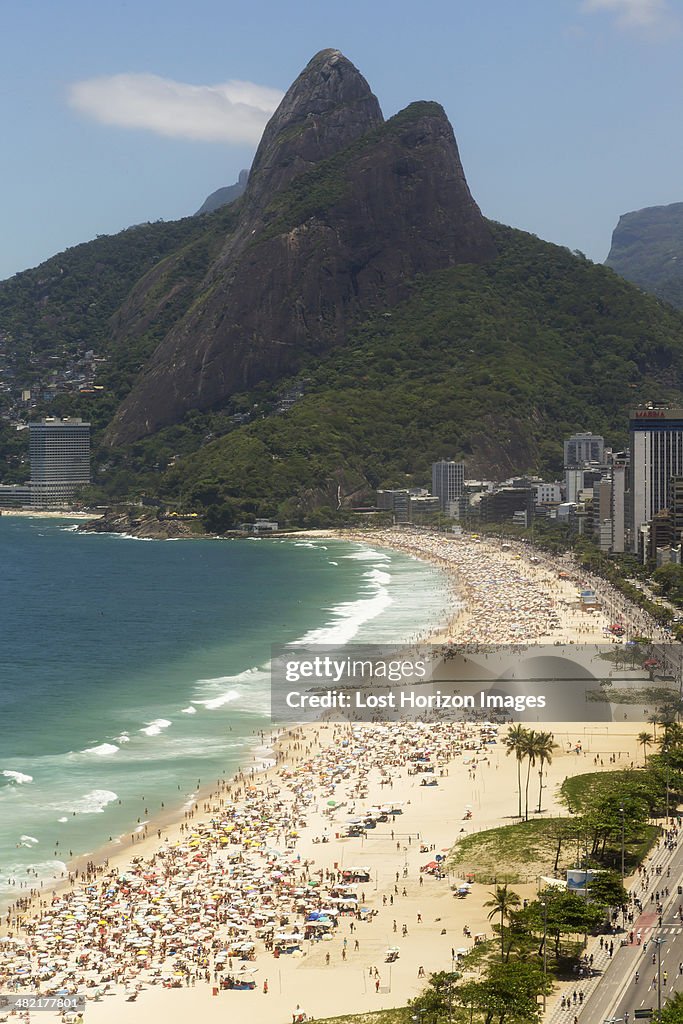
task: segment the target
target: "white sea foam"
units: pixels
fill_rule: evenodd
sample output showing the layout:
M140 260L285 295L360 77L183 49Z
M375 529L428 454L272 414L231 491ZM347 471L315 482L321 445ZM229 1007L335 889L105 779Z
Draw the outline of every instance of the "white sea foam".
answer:
M38 844L39 840L36 838L29 835L21 835L20 840L27 844Z
M253 682L255 676L259 674L270 670L270 664L268 663L264 666L253 666L237 674L208 678L201 678L196 680L196 685L201 685L215 687L221 686L227 683L239 684L245 682Z
M193 706L189 706L183 709L182 709L181 713L188 714L195 714L197 713L197 709Z
M328 564L335 566L338 566L338 562L329 560Z
M57 809L77 814L83 814L102 813L108 804L118 799L118 795L112 791L101 789L95 789L85 794L80 798L69 804L57 805Z
M362 550L346 555L340 556L346 560L363 561L377 561L386 562L391 560L389 555L371 548L363 548Z
M130 737L127 732L123 732L120 736L115 737L116 743L121 744L130 742Z
M68 821L68 818L65 816L63 816L57 819L59 823L64 823Z
M141 729L139 730L146 735L152 737L160 734L162 730L168 728L172 724L170 720L160 718L154 720Z
M74 524L69 526L59 528L61 532L68 532L70 533L75 532L79 529L78 524Z
M102 757L110 756L118 753L119 747L113 744L107 743L104 743L90 748L86 748L80 753Z
M191 703L203 707L208 710L216 710L232 703L239 703L239 712L263 714L267 713L270 690L270 661L262 665L252 667L234 675L196 680L198 693Z
M28 866L32 873L32 884L39 880L57 879L66 874L68 869L66 863L55 859L35 863ZM19 864L10 864L0 871L0 886L9 886L18 879L26 880L27 866L24 862Z
M231 703L240 699L240 695L238 691L233 689L215 698L204 700L197 700L193 701L193 704L203 705L208 710L214 710L220 708L226 704Z
M364 574L363 578L369 580L371 583L379 585L385 585L391 582L392 575L375 567L369 572Z
M2 771L2 775L18 785L33 782L33 776L18 771L6 769Z
M362 597L355 601L342 603L330 609L333 620L322 627L310 631L294 643L298 645L323 644L328 645L336 645L348 643L353 639L363 625L382 614L394 602L386 586L391 580L391 575L374 567L362 576L365 582L364 590L371 592L371 596ZM353 558L356 556L352 555L343 557ZM376 558L376 551L371 557Z
M114 534L106 534L106 536L115 537L120 539L124 539L136 541L147 542L154 542L155 538L138 537L133 535L129 535L124 533L118 533Z

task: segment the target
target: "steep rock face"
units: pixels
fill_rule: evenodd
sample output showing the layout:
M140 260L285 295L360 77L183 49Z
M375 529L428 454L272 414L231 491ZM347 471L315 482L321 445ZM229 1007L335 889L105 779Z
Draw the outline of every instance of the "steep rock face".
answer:
M311 60L289 89L265 129L251 169L248 200L251 207L261 204L303 172L335 154L383 122L383 116L378 102L365 79L350 61L337 50L329 49L320 52Z
M683 202L664 206L650 207L622 215L613 233L611 248L605 263L627 280L665 300L683 310Z
M415 103L385 124L376 100L364 79L338 51L322 51L310 63L285 96L264 133L240 207L240 220L208 273L191 308L159 345L141 379L118 411L107 433L110 443L126 443L178 420L190 409L216 406L232 393L296 372L309 354L317 355L344 343L350 324L361 312L398 303L415 276L464 262L482 262L496 255L490 232L467 187L452 129L440 105Z
M212 212L220 208L233 202L241 196L246 189L249 176L249 169L243 169L239 174L237 182L230 186L220 188L209 195L195 215L197 216Z

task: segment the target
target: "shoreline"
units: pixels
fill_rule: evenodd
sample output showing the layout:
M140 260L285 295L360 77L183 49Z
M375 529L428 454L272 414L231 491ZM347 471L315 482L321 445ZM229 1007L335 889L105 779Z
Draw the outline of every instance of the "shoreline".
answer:
M457 633L471 624L476 612L473 606L473 594L462 578L461 570L445 557L437 555L431 549L435 540L444 541L444 535L421 531L413 533L397 528L366 531L340 531L325 529L294 532L279 538L293 540L304 536L313 540L331 539L371 547L377 547L407 555L441 570L451 582L450 594L460 605L445 623L436 623L425 633L403 642L410 648L426 643L441 644L460 642ZM187 807L196 808L211 798L214 787L226 781L223 777L201 787L191 798L152 816L144 823L110 841L104 842L93 850L66 860L67 877L44 882L40 890L35 892L31 900L39 903L46 893L60 892L72 886L69 878L83 871L88 863L98 866L118 862L132 851L137 852L175 831L185 819ZM270 723L271 744L265 748L266 761L279 754L279 742L298 726ZM495 549L500 555L503 544L512 549L507 558L529 557L529 548L523 542L482 541L484 549ZM274 764L248 769L250 777L266 777L273 770ZM55 512L38 513L37 518L74 518ZM256 740L247 749L248 755L264 748L263 741ZM227 778L234 782L243 772L239 770ZM6 916L10 905L5 903L0 916ZM143 824L148 825L143 838L139 838L143 833ZM34 516L31 511L17 515ZM566 581L572 588L577 581ZM4 929L0 920L0 935Z
M23 510L15 509L2 509L0 512L0 518L9 517L33 518L40 519L48 518L61 519L94 520L101 518L102 513L74 512L68 512L44 510L35 510L27 509Z
M64 877L37 880L37 887L23 889L17 892L15 898L23 901L28 898L30 903L37 905L55 892L60 893L71 888L77 873L82 873L88 865L118 864L132 853L148 852L152 845L172 833L175 837L179 825L184 822L189 801L187 795L171 806L156 811L142 824L131 822L130 829L102 842L86 852L65 859ZM269 736L265 743L262 737L254 735L246 747L244 761L249 758L248 767L242 764L242 772L247 776L265 777L273 769L271 763L261 768L261 761L269 762L277 755L279 742L295 727L288 723L268 722L261 731ZM296 532L261 539L273 542L284 540L292 542L302 538L340 541L346 544L370 547L366 536L337 535L331 530ZM234 773L204 784L192 795L191 806L196 808L211 797L216 787L239 776L241 769L235 769ZM12 895L8 894L0 903L0 936L6 929L3 923L14 903ZM429 624L428 631L411 642L426 642L441 634L441 624ZM46 511L35 518L71 519L75 516ZM207 536L195 538L201 540L219 540L224 538ZM33 512L18 512L20 516L33 517ZM250 538L227 538L244 541ZM430 564L427 559L418 559L426 564ZM143 839L143 824L147 826ZM386 548L404 554L395 548Z
M185 805L174 812L169 811L169 821L163 826L158 816L149 820L146 838L126 844L117 844L116 849L110 851L107 864L99 866L97 871L88 873L90 882L96 884L105 876L105 869L110 875L112 871L120 872L131 863L131 856L135 853L135 862L140 858L154 864L164 850L183 841L184 834L192 821L192 828L199 829L199 818L221 811L225 792L229 794L231 801L244 790L241 806L248 806L247 790L259 792L281 785L283 759L285 755L296 773L296 767L306 756L310 759L320 750L331 729L333 737L340 728L328 723L317 723L303 727L293 725L285 730L277 731L277 727L273 726L275 736L273 749L276 763L261 772L250 771L238 773L230 779L222 778L197 793L191 810ZM373 531L373 533L337 534L326 532L327 537L377 547L383 546L433 564L445 571L453 586L452 594L457 594L462 604L450 620L445 630L435 630L427 637L423 637L421 642L457 642L457 634L470 633L476 624L477 612L482 606L482 593L477 591L470 581L462 581L462 561L452 557L457 548L451 548L451 544L464 544L461 540L457 541L438 535L401 536L401 531ZM528 578L540 587L549 587L551 582L558 584L553 589L554 596L547 599L548 609L562 599L561 595L567 592L567 585L574 592L576 583L568 581L559 586L559 581L553 581L550 566L538 567L527 563L522 566ZM500 571L507 574L510 586L516 580L520 566L515 562L523 560L515 548L509 545L507 553L488 543L484 548L480 548L473 553L488 559L497 559L506 567ZM631 730L620 724L612 723L611 736L598 737L597 726L589 732L594 734L592 744L602 745L606 751L613 742L624 743L624 737L630 736ZM575 633L576 639L585 640L589 634L581 630L581 622L577 623L566 606L558 604L555 613L560 617L562 628L569 633ZM48 886L41 891L37 898L39 905L33 904L24 911L22 916L28 916L37 909L41 913L45 913L51 898L48 894L52 888ZM450 825L448 820L431 821L430 828L444 832L444 836L450 834L450 846L456 837L457 828L454 821ZM349 841L331 841L325 851L328 863L334 857L343 859L345 846ZM116 1019L141 1019L133 1007L129 1008L116 999ZM319 848L310 846L316 840L304 831L301 844L297 840L296 847L302 847L299 854L315 852L316 856L320 853ZM159 1010L160 998L166 1007L165 1012L171 1009L167 994L157 987L153 992L150 988L149 1000L154 999ZM73 879L73 883L64 880L58 891L62 893L78 891L83 881L81 877ZM208 989L206 1011L225 1013L224 999L212 1003ZM103 1008L92 1006L93 1019L107 1021L114 1018L105 1013ZM557 736L566 736L568 743L577 731L568 725L558 728ZM73 861L70 865L71 873L83 871L82 861L94 858L94 854ZM602 613L598 620L591 620L590 635L594 635L606 622ZM313 828L325 827L325 810L317 813ZM390 853L385 849L385 856L377 865L377 876L385 870L384 860L391 861ZM402 792L411 792L408 780L402 781L396 778L396 784L401 786ZM414 994L422 987L411 978L408 992ZM356 997L356 1003L362 1002L365 1009L381 1007L371 1001L367 1004ZM401 1002L383 999L380 1006L401 1005ZM370 857L371 843L367 852L354 854L359 860L364 856ZM480 791L477 814L487 813L482 806ZM410 732L410 726L399 727L399 735ZM414 859L414 851L405 854L407 866L409 859ZM318 997L316 1001L316 1016L321 1016ZM631 742L627 740L624 752L627 756ZM466 539L464 545L469 546L471 555L472 540ZM424 794L418 791L419 803L424 802ZM387 893L388 878L384 876L385 897ZM261 1014L257 1021L272 1019ZM325 788L317 787L316 792L323 795ZM363 730L370 730L367 735L371 735L372 726L364 726ZM440 554L435 551L434 544L443 549ZM491 810L492 820L497 820L495 810ZM391 945L391 934L386 938L386 945ZM416 955L427 959L419 948ZM260 997L259 1004L263 1010L267 1010ZM449 768L463 766L458 764L454 765L449 761ZM486 928L482 919L477 927ZM399 997L403 1002L406 997L403 991ZM418 901L423 902L423 894L419 893ZM266 1003L272 1006L273 1000L266 999ZM462 941L459 937L455 943L459 946ZM323 967L322 974L329 979L331 975L326 975ZM332 1013L332 1008L328 1007L325 1013ZM421 815L416 820L416 824L420 825ZM318 796L318 804L325 803ZM112 1002L107 1009L115 1009ZM472 921L473 915L469 913L468 918ZM497 768L500 759L498 750ZM454 934L449 927L449 936ZM449 546L444 548L444 540ZM377 800L381 799L377 790ZM449 904L449 912L454 910ZM254 998L247 995L241 998ZM262 746L265 741L261 735ZM347 1000L343 1006L350 1005ZM531 642L543 642L537 639ZM392 775L392 787L395 782ZM411 867L411 879L414 874ZM262 959L259 952L259 964ZM460 548L461 555L465 548ZM528 548L525 553L528 558ZM312 982L314 972L312 968ZM487 770L491 767L489 762Z

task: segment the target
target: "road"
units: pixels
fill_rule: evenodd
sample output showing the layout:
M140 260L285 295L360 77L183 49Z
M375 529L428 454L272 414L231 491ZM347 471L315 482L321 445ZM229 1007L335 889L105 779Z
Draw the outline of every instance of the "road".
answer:
M603 1024L608 1020L628 1020L629 1024L633 1024L636 1010L652 1008L656 1020L658 1006L657 963L652 964L652 954L657 952L657 940L662 940L659 948L661 959L661 1007L677 991L683 992L683 975L679 971L679 965L683 965L683 925L679 913L679 906L683 906L683 895L678 895L677 886L683 883L683 842L679 839L679 844L673 852L666 851L662 846L650 864L664 867L661 875L652 874L647 892L634 891L642 900L643 912L633 926L634 943L616 948L614 956L598 985L581 1009L580 1024ZM670 896L663 899L662 925L659 927L655 904L650 898L652 891L661 890L669 886ZM572 1009L565 1011L567 1022L574 1022ZM636 942L640 930L642 943ZM640 980L635 981L636 971ZM667 878L667 867L671 874Z

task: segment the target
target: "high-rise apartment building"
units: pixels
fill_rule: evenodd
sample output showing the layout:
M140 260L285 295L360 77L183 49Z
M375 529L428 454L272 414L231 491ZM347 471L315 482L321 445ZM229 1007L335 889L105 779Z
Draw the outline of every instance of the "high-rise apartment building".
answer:
M604 437L587 432L574 434L564 441L564 468L576 468L593 463L602 464L604 457Z
M629 547L629 538L632 532L630 517L630 456L628 452L620 452L614 454L612 458L611 475L612 484L610 513L611 517L611 550L616 553L624 553Z
M683 475L683 407L677 407L651 404L632 410L630 414L631 458L631 497L632 549L638 551L640 529L651 521L659 511L672 507L672 478Z
M31 475L31 504L38 507L62 506L69 503L78 489L90 482L90 424L75 418L61 419L50 418L29 424L29 448Z
M451 503L457 503L463 494L464 486L465 463L448 460L441 460L432 464L432 494L439 498L441 511L451 514Z
M381 510L393 512L395 523L406 523L410 522L410 493L408 489L380 489L376 491L376 507Z

